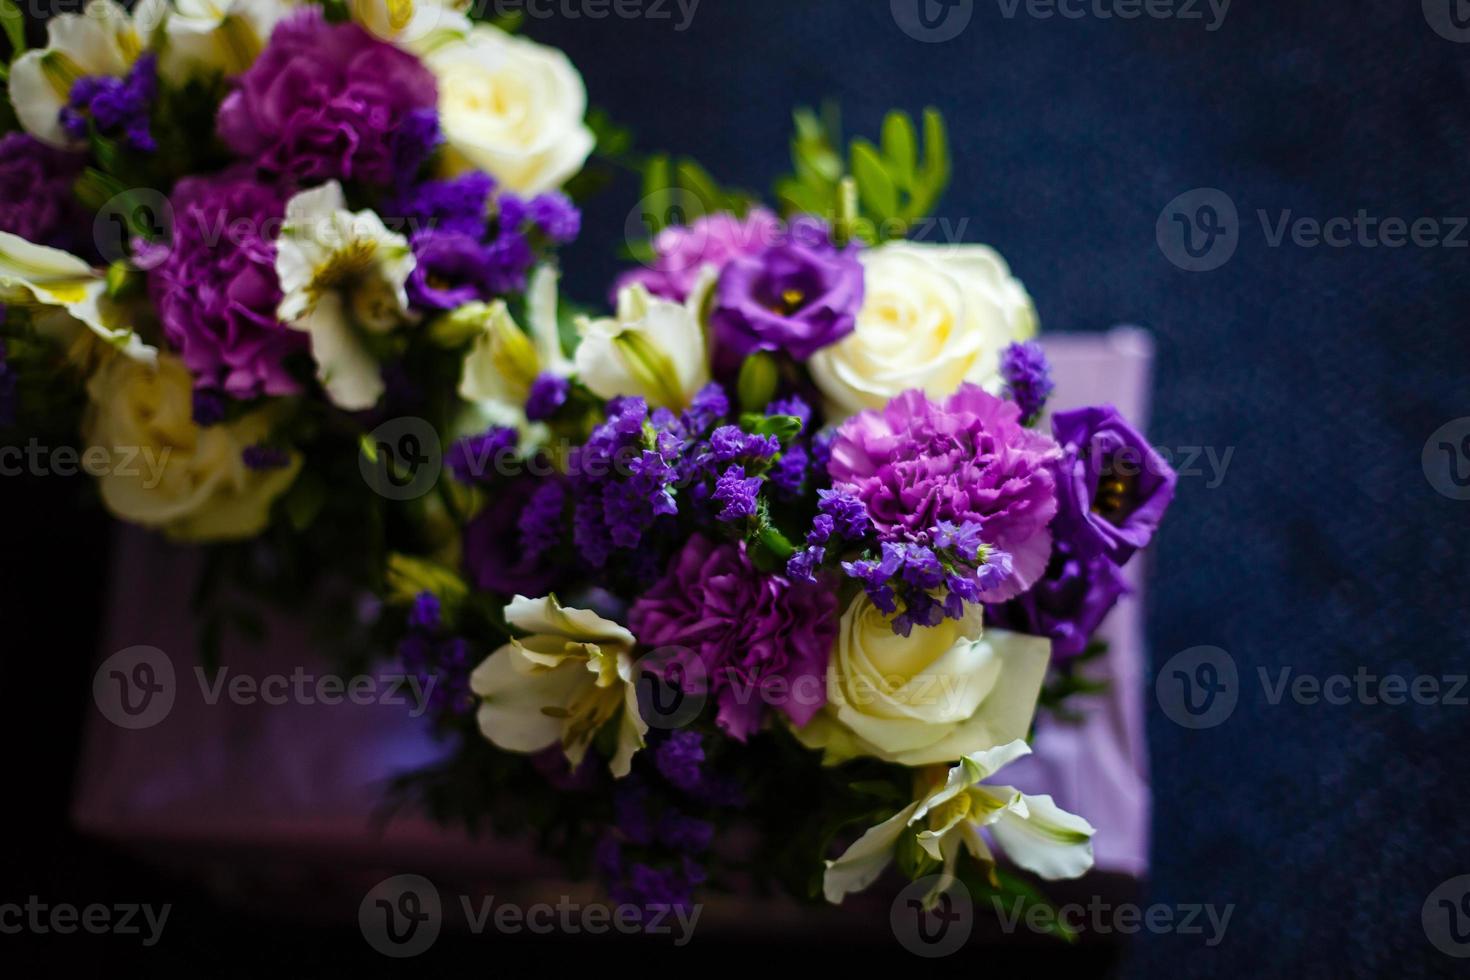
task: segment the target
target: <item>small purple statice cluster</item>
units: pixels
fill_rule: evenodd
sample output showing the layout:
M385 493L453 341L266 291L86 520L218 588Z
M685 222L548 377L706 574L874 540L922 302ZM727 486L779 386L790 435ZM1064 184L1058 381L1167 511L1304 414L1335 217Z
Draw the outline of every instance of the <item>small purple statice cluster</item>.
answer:
M1034 341L1010 344L1003 352L1000 363L1000 372L1006 383L1008 393L1020 410L1023 424L1030 424L1038 418L1054 388L1050 372L1050 364L1040 344Z
M672 733L652 748L653 766L642 762L639 772L618 785L614 798L615 823L596 848L596 863L614 901L633 906L645 915L677 908L688 910L693 904L693 890L707 879L701 859L713 842L715 826L709 821L686 811L740 807L745 800L737 785L710 771L701 734L682 729Z
M642 398L615 398L607 404L605 421L595 428L585 444L573 450L568 460L568 482L573 521L573 541L580 555L594 568L606 567L615 550L647 561L650 551L639 547L661 519L710 517L719 522L738 525L759 519L763 487L783 456L783 439L755 424L753 432L727 422L731 406L723 388L713 382L696 394L688 408L679 414L663 408L650 411ZM773 424L770 428L792 433L798 426ZM781 416L767 415L764 421L774 423ZM655 560L652 567L656 575L663 562Z
M880 611L893 617L893 630L907 637L914 626L935 626L944 618L963 619L967 605L980 603L982 594L993 588L1012 573L1009 555L986 545L982 539L980 522L939 520L930 530L912 535L911 540L879 540L863 500L846 490L818 490L819 508L803 548L790 558L786 571L792 578L815 583L818 570L835 561L847 576L861 583L868 597ZM837 556L856 553L858 557L843 559Z
M128 148L142 152L152 152L158 148L150 129L150 115L157 92L156 57L150 53L141 56L134 62L125 77L89 76L77 80L71 87L67 104L60 110L59 117L62 130L74 140L86 140L92 134L119 141Z
M398 643L397 653L404 670L416 679L419 691L426 698L425 711L439 725L447 725L473 714L476 702L470 687L469 676L475 662L469 641L463 637L450 635L444 625L440 602L433 594L426 592L416 596L409 615L409 630Z
M580 231L580 213L565 195L552 191L527 200L507 193L495 194L495 182L488 174L473 172L454 179L425 181L407 191L388 211L402 218L417 262L406 286L411 305L422 310L449 310L466 303L524 290L530 270L546 247L569 243Z

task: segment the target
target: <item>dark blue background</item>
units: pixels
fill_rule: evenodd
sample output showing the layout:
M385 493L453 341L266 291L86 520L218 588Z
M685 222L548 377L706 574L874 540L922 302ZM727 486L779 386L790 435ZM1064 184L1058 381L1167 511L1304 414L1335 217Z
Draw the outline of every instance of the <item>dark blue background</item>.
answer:
M1135 975L1410 976L1448 974L1465 967L1431 947L1419 922L1422 903L1441 880L1470 871L1470 818L1464 806L1468 707L1268 703L1256 670L1290 665L1297 673L1464 674L1470 505L1437 494L1421 469L1421 447L1440 424L1469 413L1470 248L1271 247L1256 215L1418 217L1470 216L1470 48L1432 32L1418 2L1235 2L1217 32L1198 21L1004 18L998 0L975 0L970 26L947 44L917 43L897 27L887 0L703 0L684 34L670 21L530 20L528 33L564 47L584 73L593 101L637 128L640 145L695 155L725 182L763 189L785 168L791 106L839 99L850 131L874 134L886 108L942 107L950 124L957 175L938 212L1002 251L1034 296L1047 331L1095 331L1120 321L1148 325L1159 345L1152 437L1163 446L1234 449L1223 485L1187 477L1155 552L1148 623L1153 665L1200 643L1225 647L1241 669L1240 706L1223 726L1195 732L1172 725L1150 698L1150 747L1157 804L1151 900L1236 905L1224 943L1206 950L1198 937L1143 936L1130 963ZM1239 250L1221 269L1190 274L1169 263L1156 241L1155 222L1168 201L1196 186L1223 189L1240 209ZM588 299L602 295L636 186L628 181L590 208L587 237L567 259L570 287Z

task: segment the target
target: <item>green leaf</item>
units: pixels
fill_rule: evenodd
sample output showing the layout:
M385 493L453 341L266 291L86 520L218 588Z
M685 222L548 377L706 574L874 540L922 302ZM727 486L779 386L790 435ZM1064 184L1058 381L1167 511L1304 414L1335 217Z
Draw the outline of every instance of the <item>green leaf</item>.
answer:
M1076 942L1078 934L1064 923L1055 906L1033 885L1026 879L993 865L984 865L972 859L960 861L956 875L970 892L974 907L992 912L1006 921L1029 923L1028 915L1033 908L1044 908L1047 914L1036 916L1036 920L1044 925L1042 932L1068 943Z
M299 532L308 528L320 514L327 500L327 490L324 482L318 475L307 473L297 480L284 500L285 512L293 528Z
M919 218L929 214L947 188L951 174L951 161L946 128L942 114L933 107L925 109L923 122L924 136L924 159L916 173L909 213L911 218Z
M917 163L917 138L913 122L906 113L895 110L887 114L882 127L881 140L883 155L895 182L901 189L910 190L913 185Z
M0 0L0 22L10 46L10 58L12 62L26 51L27 47L24 34L24 16L18 5L12 0Z

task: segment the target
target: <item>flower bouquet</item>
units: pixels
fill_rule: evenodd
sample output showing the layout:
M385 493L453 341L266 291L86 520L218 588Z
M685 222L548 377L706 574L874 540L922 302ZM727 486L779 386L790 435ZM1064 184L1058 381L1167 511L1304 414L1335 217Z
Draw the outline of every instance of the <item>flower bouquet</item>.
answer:
M643 908L694 903L696 888L778 884L797 897L838 902L894 866L935 896L953 885L1039 900L1017 869L1047 878L1077 877L1091 867L1093 827L1082 817L992 779L1027 748L1038 703L1058 711L1089 686L1072 668L1102 652L1092 635L1125 588L1119 569L1150 541L1173 494L1174 474L1134 428L1109 406L1046 414L1052 384L1031 298L992 248L916 241L950 177L942 118L890 113L878 141L841 142L833 118L798 112L791 174L776 183L773 209L687 160L647 157L641 217L651 232L602 316L560 297L555 249L577 235L580 217L564 189L599 143L626 145L624 135L589 127L580 77L561 54L443 5L146 0L133 12L96 0L81 14L56 17L41 51L10 34L7 134L0 138L0 298L5 310L0 408L40 432L80 427L104 504L122 519L204 548L208 560L194 609L207 637L240 617L218 583L254 588L314 617L347 600L344 666L390 649L430 696L432 726L453 746L446 762L398 781L399 798L474 828L536 833L547 851L599 876L616 899Z
M0 123L0 430L29 437L33 456L81 431L80 468L95 477L103 503L118 518L204 550L210 572L194 606L209 636L251 614L229 595L244 588L298 610L307 594L324 613L331 579L347 597L380 586L384 551L443 501L407 501L390 487L402 458L382 460L380 483L366 479L361 447L378 463L373 431L382 421L412 412L446 428L458 358L455 338L489 316L488 302L522 302L534 270L579 232L580 212L560 189L577 176L594 145L581 78L562 54L440 4L418 4L410 16L384 0L319 5L280 0L145 0L130 13L110 0L94 0L81 12L52 19L44 49L26 50L20 17L4 16L12 50Z
M453 443L446 466L469 497L460 547L390 557L389 603L404 610L398 657L438 697L434 724L458 745L447 763L404 779L398 788L440 817L508 833L535 831L547 851L596 872L617 900L646 909L695 903L698 887L750 882L836 903L895 866L933 897L961 880L974 892L1040 899L1014 868L1050 879L1077 877L1091 867L1093 827L1082 817L992 779L1028 749L1036 708L1088 690L1074 665L1101 652L1091 635L1126 588L1119 569L1150 541L1173 494L1175 475L1137 431L1108 405L1045 415L1052 384L1030 297L990 247L904 241L942 191L949 169L942 119L931 110L920 127L902 112L889 115L880 146L858 139L843 156L836 133L809 113L798 113L794 174L776 185L784 216L716 184L692 164L650 166L643 218L658 229L641 265L615 284L612 316L580 316L563 332L550 292L519 322L503 311L469 347L458 391L510 421ZM657 216L678 210L685 222L659 228Z

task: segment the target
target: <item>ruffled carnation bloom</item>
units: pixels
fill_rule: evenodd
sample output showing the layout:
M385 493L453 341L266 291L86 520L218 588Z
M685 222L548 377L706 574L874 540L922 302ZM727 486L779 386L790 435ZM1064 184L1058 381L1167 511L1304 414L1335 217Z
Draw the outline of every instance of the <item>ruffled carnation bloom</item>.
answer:
M757 350L784 351L800 361L851 334L864 296L863 270L854 247L834 249L823 232L793 227L786 240L752 256L739 256L726 264L717 284L710 322L721 355L729 364Z
M1173 497L1178 477L1165 459L1111 406L1098 406L1059 413L1053 417L1053 435L1065 453L1056 466L1059 509L1055 526L1057 537L1069 543L1079 556L1104 555L1120 566L1150 541Z
M743 220L726 211L700 218L686 226L671 226L659 232L654 241L655 258L650 267L625 273L617 282L614 294L633 283L642 283L652 295L681 303L686 301L699 281L702 270L707 266L720 272L732 259L758 254L782 239L782 226L779 218L765 209L753 209Z
M85 156L55 149L24 133L16 132L0 137L0 231L13 233L33 243L75 251L76 228L85 226L71 188L85 163Z
M885 541L917 540L941 521L980 524L983 543L1011 555L1012 574L977 597L986 602L1005 601L1027 589L1044 573L1053 541L1048 527L1057 511L1055 480L1051 467L1060 454L1051 438L1021 426L1018 407L968 383L946 399L935 403L918 390L905 391L881 411L867 410L849 419L840 427L827 468L835 487L852 493L865 504L869 517Z
M987 625L1052 639L1052 658L1062 661L1074 658L1084 651L1091 637L1117 602L1129 589L1118 567L1104 556L1081 558L1065 543L1058 540L1044 576L1027 592L1006 603L988 606L985 613Z
M404 168L398 143L400 131L418 135L415 112L434 109L437 97L434 78L416 57L376 38L354 23L329 24L318 7L297 12L279 23L259 59L237 79L235 90L221 103L216 122L221 137L232 151L253 160L261 170L311 184L336 179L389 186Z
M301 390L301 384L286 371L285 360L308 349L307 336L280 323L276 312L282 296L275 268L277 250L273 238L284 214L285 198L279 190L238 171L215 176L187 178L177 183L171 202L175 214L173 246L149 275L150 288L168 341L178 350L200 388L220 390L238 399L292 394Z
M699 534L691 538L672 562L665 577L631 606L628 625L648 647L685 647L688 653L669 658L669 666L679 666L682 678L705 678L708 692L718 703L717 722L733 738L744 741L759 728L767 701L777 707L797 725L805 725L826 703L826 672L837 625L835 595L831 589L756 571L742 543L716 543ZM697 667L682 662L697 657Z

